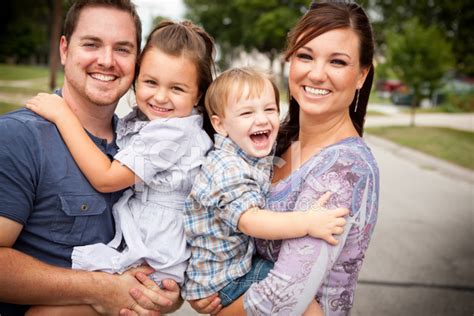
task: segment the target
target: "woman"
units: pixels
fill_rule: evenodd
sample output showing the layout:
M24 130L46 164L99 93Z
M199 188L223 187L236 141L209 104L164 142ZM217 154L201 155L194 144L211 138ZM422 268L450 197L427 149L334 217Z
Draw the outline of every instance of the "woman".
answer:
M258 252L261 256L275 261L275 266L266 279L251 286L244 296L219 313L223 315L235 315L244 314L244 307L247 315L302 315L315 297L326 315L344 315L349 313L353 303L356 282L377 218L379 173L375 160L362 138L364 120L373 78L373 40L371 26L363 9L355 3L317 3L301 18L289 36L286 58L290 63L289 82L290 98L288 115L282 126L278 140L277 155L281 157L283 163L277 163L268 205L273 210L306 209L324 193L331 190L332 194L326 208L347 207L351 212L338 246L331 246L322 240L309 237L280 241L257 241ZM216 300L193 303L200 312L215 312Z

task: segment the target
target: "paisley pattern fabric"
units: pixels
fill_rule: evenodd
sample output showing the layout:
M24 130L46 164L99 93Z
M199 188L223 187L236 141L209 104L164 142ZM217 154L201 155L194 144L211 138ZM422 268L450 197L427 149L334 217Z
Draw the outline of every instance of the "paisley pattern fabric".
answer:
M305 163L287 178L272 186L267 205L271 210L280 211L307 210L326 192L331 191L332 195L327 204L326 208L347 207L350 211L344 233L338 237L340 243L336 246L332 246L320 239L306 237L281 241L256 240L257 252L264 258L275 261L275 266L266 279L253 285L244 296L244 305L247 315L301 315L313 299L317 299L326 315L347 315L352 307L357 279L377 218L379 190L379 172L374 157L362 138L352 137L325 148Z

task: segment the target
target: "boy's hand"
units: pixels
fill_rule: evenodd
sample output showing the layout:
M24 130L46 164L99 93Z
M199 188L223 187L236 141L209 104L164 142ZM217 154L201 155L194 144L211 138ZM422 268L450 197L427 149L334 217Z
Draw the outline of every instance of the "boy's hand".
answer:
M201 314L209 314L214 315L218 313L222 308L222 305L220 305L220 299L216 293L212 295L202 299L196 300L190 300L189 302L192 308L197 312Z
M66 115L73 114L71 110L62 97L55 94L39 93L38 95L32 98L26 102L26 108L27 108L46 119L56 124L60 119L64 119Z
M337 245L339 241L332 235L338 235L343 233L346 220L343 218L350 213L347 208L327 209L324 206L331 195L330 193L326 193L307 211L308 221L308 235L325 240L332 245Z

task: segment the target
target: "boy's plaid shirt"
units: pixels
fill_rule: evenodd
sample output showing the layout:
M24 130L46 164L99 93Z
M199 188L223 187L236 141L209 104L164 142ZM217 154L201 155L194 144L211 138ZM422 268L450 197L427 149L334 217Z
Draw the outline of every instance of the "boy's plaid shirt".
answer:
M193 188L185 204L185 226L187 241L191 248L192 253L186 273L186 282L181 295L187 300L203 298L217 292L230 282L250 271L252 257L255 249L252 238L238 231L238 222L241 214L252 207L264 208L266 196L269 190L272 170L273 155L258 159L247 155L231 139L215 134L215 148L209 153L194 183Z

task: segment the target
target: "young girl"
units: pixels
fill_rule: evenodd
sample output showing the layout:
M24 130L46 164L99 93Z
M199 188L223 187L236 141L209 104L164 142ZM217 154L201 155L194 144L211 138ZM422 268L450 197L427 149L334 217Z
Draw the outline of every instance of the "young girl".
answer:
M151 33L139 59L135 88L137 105L130 114L119 121L116 140L120 150L112 162L98 150L66 103L57 95L42 94L29 101L27 107L47 119L55 123L76 162L89 181L98 191L109 192L121 190L132 186L114 206L113 213L116 225L116 236L107 244L96 244L74 248L72 255L73 268L93 271L98 270L114 273L121 273L133 267L146 263L157 271L150 276L157 283L169 277L182 285L190 252L187 248L183 227L182 214L185 199L189 193L204 156L212 146L211 129L206 132L203 128L203 120L208 119L203 105L205 92L212 80L214 66L213 61L214 44L212 38L203 30L187 21L178 23L163 20ZM101 205L82 205L81 212L95 211ZM100 78L104 85L113 84L113 77Z

